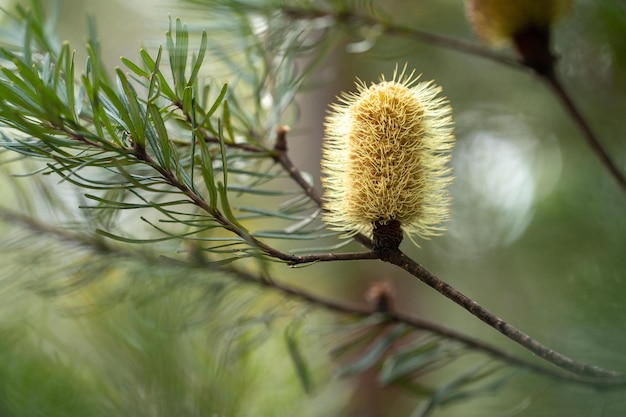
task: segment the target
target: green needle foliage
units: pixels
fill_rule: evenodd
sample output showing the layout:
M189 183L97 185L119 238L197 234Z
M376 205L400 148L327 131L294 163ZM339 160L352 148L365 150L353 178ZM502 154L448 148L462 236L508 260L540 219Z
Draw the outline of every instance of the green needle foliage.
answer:
M138 62L123 57L119 69L104 66L94 26L86 47L86 62L77 62L75 51L54 34L54 10L35 0L27 7L5 14L0 36L0 123L3 196L16 202L0 206L1 232L0 296L7 300L0 312L0 416L312 416L349 415L361 399L350 400L352 389L347 383L374 373L376 386L396 388L414 399L412 416L423 416L497 392L542 370L466 337L429 324L394 316L382 292L369 310L335 303L275 280L279 263L293 266L317 262L319 254L340 255L350 241L327 229L320 219L320 199L312 189L312 182L287 160L286 124L299 117L294 100L347 27L365 40L351 49L365 50L389 19L366 1L188 1L188 7L205 7L215 18L201 27L172 18L162 47L140 50ZM353 18L356 14L380 23L374 29Z

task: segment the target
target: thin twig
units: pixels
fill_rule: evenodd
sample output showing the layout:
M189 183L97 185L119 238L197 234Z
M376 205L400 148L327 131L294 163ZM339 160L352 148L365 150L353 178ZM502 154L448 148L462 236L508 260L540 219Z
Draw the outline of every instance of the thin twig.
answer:
M230 148L234 148L254 153L270 153L270 151L260 146L248 143L226 142L224 145ZM220 142L219 138L209 135L204 131L202 131L202 136L205 142L219 144Z
M595 154L597 155L601 162L625 193L626 191L626 176L613 160L591 128L591 127L561 83L559 79L555 74L549 75L543 75L539 74L541 79L545 82L550 89L574 122Z
M399 249L385 251L381 255L381 260L400 267L426 284L468 311L482 321L535 354L561 368L576 374L610 378L622 381L626 376L618 372L576 361L564 355L545 346L495 315L453 287L446 283L399 250Z
M287 16L297 19L309 19L325 17L329 17L340 23L350 24L353 27L361 27L366 26L379 28L381 32L390 35L397 35L434 45L457 51L462 53L487 59L512 68L525 70L526 68L522 63L515 59L492 51L477 44L432 33L404 26L397 25L371 16L363 15L350 11L334 12L311 8L301 8L286 6L281 9Z
M257 244L268 256L282 260L287 262L287 264L292 266L319 262L342 261L369 260L375 260L379 259L379 255L375 252L371 251L357 252L331 253L303 255L295 255L279 251L272 247L266 245L259 241L256 241Z
M294 181L299 185L309 198L317 204L320 208L324 209L323 200L320 194L316 191L315 187L306 180L300 171L290 158L288 152L288 145L286 136L289 130L286 126L280 126L277 130L277 135L274 148L275 152L273 156L274 161L281 165ZM373 241L365 235L358 233L352 238L368 249L373 249L374 245Z
M468 347L482 351L509 364L530 370L538 374L546 376L554 379L598 387L619 388L626 386L626 377L620 376L610 379L605 376L599 377L574 374L568 371L563 371L558 368L547 368L530 361L517 357L502 350L479 339L473 338L443 326L397 312L388 313L389 321L405 324L418 329L426 330L431 332L457 341Z
M224 143L227 147L234 148L254 153L269 153L271 151L261 146L254 144L247 143L227 142L229 143ZM201 134L203 140L208 143L220 144L220 139L217 137L208 133L205 129L199 126L196 126L196 131ZM172 105L178 108L184 116L187 123L193 128L194 124L192 115L184 111L184 107L182 102L171 101ZM191 146L191 142L173 141L171 142L181 145Z
M279 126L277 129L274 149L275 153L273 157L274 161L280 164L283 168L300 187L306 194L310 198L320 207L322 207L323 203L321 195L316 190L313 184L312 184L306 180L300 171L291 160L288 154L288 145L286 136L289 131L288 126Z

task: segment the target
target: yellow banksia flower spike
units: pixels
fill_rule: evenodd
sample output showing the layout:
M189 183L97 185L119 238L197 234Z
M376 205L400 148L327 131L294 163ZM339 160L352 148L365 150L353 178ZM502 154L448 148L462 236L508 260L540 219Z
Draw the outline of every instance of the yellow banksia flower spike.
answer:
M439 96L441 89L430 82L419 82L414 71L407 75L406 68L399 73L397 67L391 80L386 80L383 74L380 82L368 86L362 81L357 82L357 92L343 94L339 99L339 103L333 104L326 120L322 162L325 213L323 219L334 229L351 234L362 233L371 237L378 248L397 247L402 239L402 230L411 238L438 235L443 229L440 224L448 218L450 198L446 188L452 179L449 161L454 139L452 129L451 108L446 99Z
M568 13L572 7L573 0L466 0L466 8L469 21L477 35L486 43L496 46L511 44L515 47L525 63L539 72L548 73L552 70L552 63L554 59L549 48L550 29L557 21Z

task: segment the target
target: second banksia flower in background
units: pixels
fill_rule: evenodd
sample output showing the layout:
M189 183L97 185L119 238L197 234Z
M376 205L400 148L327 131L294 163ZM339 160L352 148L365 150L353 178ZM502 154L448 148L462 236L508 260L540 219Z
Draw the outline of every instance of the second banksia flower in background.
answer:
M550 74L554 58L549 47L551 27L561 18L567 14L572 7L573 0L466 0L467 15L474 30L481 39L490 44L495 45L512 44L526 64L541 73Z
M441 89L430 82L418 82L418 77L396 72L390 81L381 76L381 82L368 87L364 82L358 82L356 93L344 93L337 104L333 104L327 120L322 162L325 208L324 220L333 228L350 234L361 233L372 236L377 249L398 247L402 239L402 230L412 238L436 235L442 230L441 223L448 218L449 196L445 188L451 181L451 169L448 164L453 143L451 109L446 100L438 95Z

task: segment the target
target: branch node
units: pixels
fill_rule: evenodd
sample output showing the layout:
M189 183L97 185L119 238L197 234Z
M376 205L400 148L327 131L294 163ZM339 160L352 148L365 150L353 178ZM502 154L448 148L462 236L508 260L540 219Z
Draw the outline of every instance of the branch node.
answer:
M374 307L377 312L384 313L392 313L395 309L395 291L391 282L387 281L374 282L367 291L365 297L367 302Z
M286 136L290 129L288 126L282 125L277 128L277 134L275 143L274 150L281 153L285 153L288 149L287 144L287 140Z

